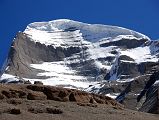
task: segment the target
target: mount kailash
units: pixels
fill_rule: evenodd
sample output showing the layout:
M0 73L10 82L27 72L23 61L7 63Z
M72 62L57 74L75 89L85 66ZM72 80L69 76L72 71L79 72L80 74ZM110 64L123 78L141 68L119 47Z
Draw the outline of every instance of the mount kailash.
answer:
M4 72L0 80L1 83L22 83L29 80L32 84L35 81L41 81L45 85L49 85L82 90L90 92L109 96L123 103L127 108L136 109L147 112L156 112L159 107L155 106L159 104L158 95L159 91L158 87L159 49L159 42L150 40L150 38L140 33L124 28L115 26L95 24L88 24L66 19L60 19L47 22L37 22L29 24L23 32L19 32L14 39L7 59L4 65Z

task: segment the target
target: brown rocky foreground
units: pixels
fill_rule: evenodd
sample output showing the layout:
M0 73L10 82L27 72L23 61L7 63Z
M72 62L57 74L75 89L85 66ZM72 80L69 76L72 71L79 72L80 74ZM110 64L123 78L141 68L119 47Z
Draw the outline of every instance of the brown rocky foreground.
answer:
M114 100L108 97L99 95L92 94L81 91L61 88L48 86L39 85L35 85L9 84L11 85L0 84L0 120L38 120L74 120L158 120L159 116L157 115L139 112L125 109L122 105L118 103Z

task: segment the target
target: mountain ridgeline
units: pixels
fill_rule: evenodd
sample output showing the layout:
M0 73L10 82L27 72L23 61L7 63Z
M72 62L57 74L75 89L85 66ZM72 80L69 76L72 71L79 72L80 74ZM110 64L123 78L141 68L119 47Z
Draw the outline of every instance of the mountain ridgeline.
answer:
M142 111L149 98L154 99L159 95L153 95L150 97L146 97L151 93L148 89L158 86L158 77L152 78L156 71L158 73L159 64L158 60L159 56L159 41L151 41L150 38L142 34L125 28L114 26L94 24L88 24L70 20L63 19L46 22L38 22L29 24L24 32L19 32L16 36L11 47L8 59L7 58L8 64L1 78L1 83L23 82L28 80L33 83L35 81L41 81L45 85L60 86L60 87L80 89L85 91L109 96L123 103L127 108L138 109ZM158 100L156 100L151 107L151 109L147 108L146 112L156 112L158 108L152 110L152 106L158 104ZM142 94L138 98L140 91ZM143 96L142 90L145 92ZM159 94L156 91L155 94Z

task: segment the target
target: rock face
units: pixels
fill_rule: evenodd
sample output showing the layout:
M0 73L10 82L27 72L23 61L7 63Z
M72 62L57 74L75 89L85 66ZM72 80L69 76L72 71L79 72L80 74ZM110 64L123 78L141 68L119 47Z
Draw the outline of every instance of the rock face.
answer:
M142 106L139 110L139 111L152 113L157 114L159 114L159 87L157 86L153 86L147 93L145 102L144 102Z
M16 98L19 99L36 100L51 100L65 102L72 102L83 103L100 104L104 104L111 105L120 109L124 108L123 107L122 105L116 102L116 101L109 97L100 95L92 94L85 92L77 90L73 90L69 89L54 87L50 86L38 85L17 85L11 84L13 85L0 85L0 100L7 99L12 99Z
M159 103L159 84L157 80L159 79L159 74L158 70L157 72L155 71L150 77L149 82L148 80L144 88L141 92L139 96L137 98L138 102L142 101L143 98L145 98L141 107L139 110L143 112L147 112L152 113L159 114L159 105L158 107Z
M116 26L100 25L92 25L70 20L55 20L53 21L32 23L28 25L24 32L19 32L14 40L7 60L8 62L8 66L1 78L1 83L22 83L29 80L32 84L36 81L42 82L45 85L59 86L61 87L81 89L86 91L110 96L114 98L118 97L128 108L136 109L137 99L137 95L142 91L153 72L151 70L157 71L159 65L158 61L159 41L152 41L146 36L137 32ZM38 98L42 94L30 93L28 99L50 99L55 99L63 101L77 101L82 98L83 101L97 101L102 103L105 101L96 99L96 97L92 99L88 97L83 96L83 93L71 93L69 98L66 91L56 94L64 96L66 97L54 97L54 96L49 88L45 93L46 87L43 97ZM9 96L10 96L10 93L4 93ZM125 93L122 91L126 91L130 91ZM4 98L0 94L0 98ZM130 87L129 90L125 88ZM43 89L42 87L37 89Z
M80 49L75 47L71 47L65 50L60 47L56 48L56 49L52 46L47 46L43 44L38 43L38 42L36 43L30 40L26 34L22 33L18 33L18 34L15 41L14 41L9 54L9 73L13 75L18 76L21 78L38 78L37 74L41 71L30 67L30 64L34 64L42 62L47 62L62 61L66 57L69 55L80 52Z

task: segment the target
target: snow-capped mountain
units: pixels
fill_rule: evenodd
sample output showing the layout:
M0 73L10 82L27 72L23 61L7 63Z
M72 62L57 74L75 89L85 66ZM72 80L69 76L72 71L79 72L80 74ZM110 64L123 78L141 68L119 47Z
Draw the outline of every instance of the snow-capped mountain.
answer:
M114 26L95 24L88 24L70 20L63 19L46 22L37 22L29 24L26 28L24 32L19 32L14 40L9 54L8 61L8 65L4 73L1 78L1 82L12 82L22 80L28 80L32 82L37 81L42 81L46 85L60 86L68 88L74 88L96 93L101 94L105 94L115 98L116 96L120 94L131 81L136 81L132 83L136 91L133 91L133 95L138 95L144 85L144 82L150 74L151 69L158 64L158 59L159 41L151 41L150 38L142 34L125 28ZM136 85L141 82L140 87Z

